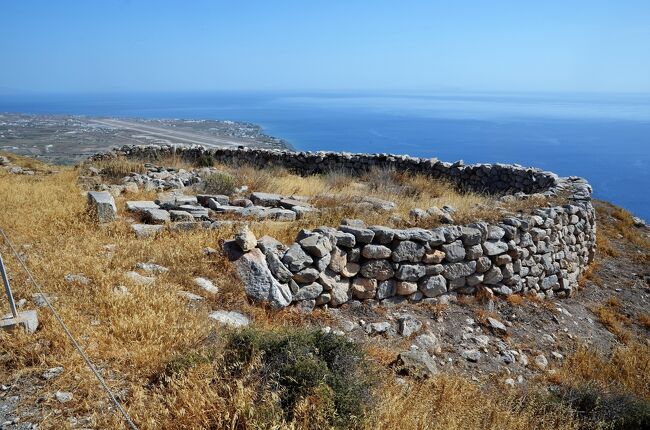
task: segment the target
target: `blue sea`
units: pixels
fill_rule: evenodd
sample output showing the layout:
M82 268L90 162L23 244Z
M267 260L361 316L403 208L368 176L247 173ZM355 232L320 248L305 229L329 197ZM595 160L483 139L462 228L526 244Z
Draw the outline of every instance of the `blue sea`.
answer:
M300 150L320 150L399 153L451 161L462 159L467 163L504 162L539 167L565 176L574 175L585 177L593 184L595 197L616 203L646 219L650 219L650 95L470 93L459 92L413 93L402 92L280 93L206 92L165 94L98 94L0 95L0 112L154 118L225 119L258 123L271 135L282 138Z

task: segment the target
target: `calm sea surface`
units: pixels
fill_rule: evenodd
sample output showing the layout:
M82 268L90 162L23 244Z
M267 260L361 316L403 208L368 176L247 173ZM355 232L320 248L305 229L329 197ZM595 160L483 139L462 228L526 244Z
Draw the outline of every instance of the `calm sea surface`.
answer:
M650 220L650 96L538 94L436 93L332 93L322 94L294 93L242 93L210 92L177 94L47 95L0 95L0 112L8 112L154 118L223 119L254 122L263 126L267 134L283 138L299 150L327 150L357 152L385 152L437 158L447 161L462 159L467 163L484 162L504 162L541 167L564 176L573 175L586 177L594 187L595 196L623 206Z

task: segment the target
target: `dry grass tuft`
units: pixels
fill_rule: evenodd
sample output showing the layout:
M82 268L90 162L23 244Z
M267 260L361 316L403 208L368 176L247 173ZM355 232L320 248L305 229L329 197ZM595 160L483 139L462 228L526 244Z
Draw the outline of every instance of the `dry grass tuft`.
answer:
M578 281L578 285L581 289L585 287L587 281L593 282L596 286L603 287L604 283L602 279L598 274L601 265L600 261L596 260L596 261L591 262Z
M564 406L547 402L542 396L531 393L525 394L515 390L505 391L477 385L461 377L441 375L433 379L420 382L409 381L407 386L396 384L392 378L384 378L387 382L381 386L381 400L376 409L376 417L370 428L377 429L477 429L543 429L566 430L579 428L573 413Z
M647 329L650 329L650 314L646 314L648 313L644 314L640 314L638 317L638 320L641 325Z
M642 249L645 254L641 258L650 259L650 239L646 236L639 234L639 229L634 226L633 217L631 213L622 208L616 207L609 205L612 209L608 212L603 210L603 215L598 221L599 228L597 238L601 237L600 242L607 251L608 247L607 242L614 238L623 238L632 244Z
M243 164L237 166L217 165L220 170L233 176L239 185L247 185L251 191L257 191L310 197L317 207L326 209L320 214L312 216L302 222L300 227L315 227L321 225L337 226L342 218L361 218L369 225L377 224L398 227L405 227L413 225L430 228L440 225L440 221L434 217L415 222L409 219L409 211L414 208L428 209L433 206L449 205L457 209L453 216L456 223L467 223L481 219L492 221L499 219L507 212L526 211L550 202L546 199L519 200L507 203L499 202L495 197L469 192L460 191L452 183L438 179L433 179L426 175L401 172L389 169L374 169L361 176L355 176L344 170L331 171L325 174L300 176L285 169L275 167L262 169ZM357 206L359 200L366 197L372 197L394 202L396 206L395 211L383 212ZM390 219L395 215L401 217L403 221L398 223ZM292 234L284 234L292 240Z
M144 163L128 159L124 157L116 157L100 161L94 162L93 161L92 166L98 168L108 181L119 181L124 177L134 173L142 174L146 171Z
M562 365L552 377L554 381L560 381L564 384L575 385L595 384L605 390L629 392L650 401L650 346L637 342L631 342L614 349L610 356L606 356L596 350L583 346L579 347L577 351L566 359Z
M510 305L514 306L518 306L524 303L526 299L525 295L519 294L510 294L506 299L506 300Z
M615 306L605 305L607 306L598 306L592 309L592 310L599 320L610 332L618 337L622 342L627 343L631 337L631 333L624 327L630 324L630 319L618 312Z

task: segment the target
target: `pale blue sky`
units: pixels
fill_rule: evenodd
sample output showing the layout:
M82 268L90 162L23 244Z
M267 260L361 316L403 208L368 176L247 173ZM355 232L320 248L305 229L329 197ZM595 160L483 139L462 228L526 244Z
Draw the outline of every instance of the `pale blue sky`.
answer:
M127 1L5 0L0 3L0 91L140 91L235 90L464 90L650 92L650 1L623 0L501 1L497 0L453 1L287 1Z

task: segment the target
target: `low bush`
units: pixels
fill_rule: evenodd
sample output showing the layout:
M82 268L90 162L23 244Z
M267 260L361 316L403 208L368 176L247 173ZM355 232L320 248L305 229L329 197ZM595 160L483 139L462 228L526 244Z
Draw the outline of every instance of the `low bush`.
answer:
M213 167L215 163L215 161L212 155L210 154L202 154L196 159L195 163L197 167Z
M124 177L133 173L137 173L141 174L145 172L145 167L143 163L126 159L122 157L117 157L93 163L94 167L99 168L103 176L110 180L120 180Z
M576 411L577 416L581 419L585 428L599 428L611 430L634 430L650 428L650 401L628 393L603 391L601 387L591 384L576 387L560 388L556 394L558 400Z
M287 420L293 420L301 411L313 409L312 405L318 405L318 421L325 422L329 426L349 428L359 426L365 419L371 400L371 392L375 382L369 369L369 362L359 346L340 336L315 330L263 331L248 329L232 335L226 347L224 358L225 363L232 363L229 370L234 377L253 368L258 375L261 384L276 392L282 409Z
M237 185L234 177L226 173L221 172L217 172L206 176L204 179L204 190L208 193L214 194L218 194L231 195L236 191Z

